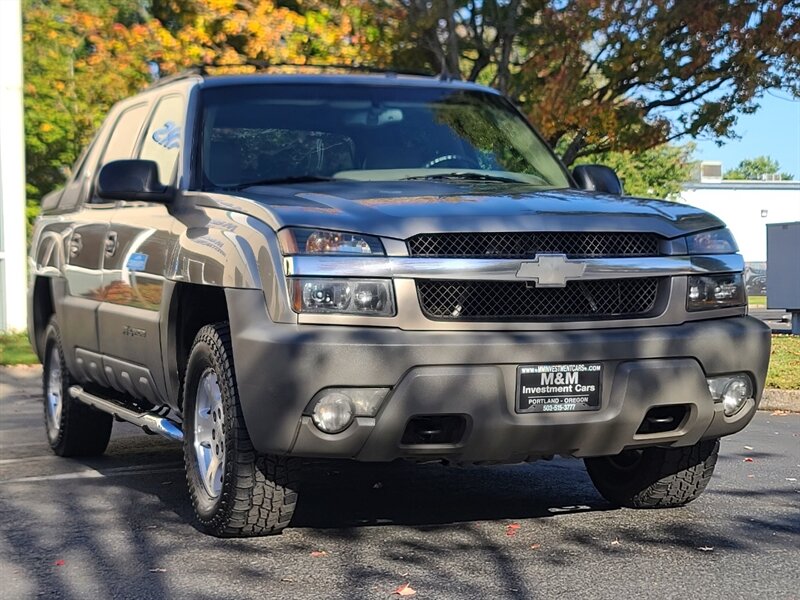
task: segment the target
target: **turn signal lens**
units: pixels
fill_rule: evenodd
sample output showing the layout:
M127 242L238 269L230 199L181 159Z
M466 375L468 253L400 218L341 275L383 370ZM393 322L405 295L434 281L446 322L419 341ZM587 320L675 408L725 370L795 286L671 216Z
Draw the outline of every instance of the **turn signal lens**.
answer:
M691 235L686 238L688 254L726 254L738 252L738 247L732 233L726 228L722 228L714 230L703 232Z
M280 245L284 255L385 255L384 249L380 241L377 237L361 234L333 231L302 228L288 228L280 231L278 235Z

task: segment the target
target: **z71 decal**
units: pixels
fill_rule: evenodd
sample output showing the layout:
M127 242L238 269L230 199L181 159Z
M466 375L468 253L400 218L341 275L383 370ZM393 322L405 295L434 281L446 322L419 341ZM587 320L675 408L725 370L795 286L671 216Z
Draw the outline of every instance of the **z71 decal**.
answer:
M153 132L152 137L155 142L168 149L175 149L179 147L180 141L181 129L178 125L171 121L167 121L162 127Z

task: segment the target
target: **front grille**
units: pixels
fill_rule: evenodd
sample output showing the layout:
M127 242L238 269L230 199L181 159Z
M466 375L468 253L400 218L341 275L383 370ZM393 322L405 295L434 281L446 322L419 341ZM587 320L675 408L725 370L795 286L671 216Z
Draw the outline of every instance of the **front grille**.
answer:
M541 321L615 319L632 318L652 315L655 308L660 278L631 278L627 279L571 281L563 288L538 288L525 281L474 281L416 280L420 304L423 312L428 318L436 320L469 321Z
M659 254L659 236L649 233L629 232L511 232L507 233L444 233L416 235L407 241L410 255L418 257L465 258L533 258L537 254L564 254L571 258L655 256Z

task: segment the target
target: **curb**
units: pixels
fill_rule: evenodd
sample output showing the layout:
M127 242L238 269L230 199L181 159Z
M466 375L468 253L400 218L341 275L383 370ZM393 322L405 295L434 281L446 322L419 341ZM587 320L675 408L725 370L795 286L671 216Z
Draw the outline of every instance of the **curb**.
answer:
M800 413L800 390L765 389L763 395L762 400L759 406L759 410L770 411L774 411L779 410Z

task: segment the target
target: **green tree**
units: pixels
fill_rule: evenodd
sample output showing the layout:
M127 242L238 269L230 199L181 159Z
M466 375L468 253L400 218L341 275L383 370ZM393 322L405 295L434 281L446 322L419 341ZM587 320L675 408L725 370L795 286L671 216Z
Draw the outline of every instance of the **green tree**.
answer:
M38 199L63 181L65 169L71 165L90 138L113 103L146 85L149 80L147 60L155 51L157 44L151 37L152 28L143 24L124 25L117 20L119 9L112 3L26 0L24 7L23 41L27 183L29 197Z
M729 170L724 173L723 179L730 180L760 180L766 175L770 175L779 174L781 180L793 180L792 174L784 172L780 172L780 164L769 156L759 156L754 158L742 160L736 168Z
M795 0L726 0L722 2L683 2L676 0L566 0L554 3L537 0L367 0L384 26L381 43L391 48L392 62L407 66L427 65L450 76L492 84L522 101L530 117L553 147L562 146L567 165L582 156L611 151L642 151L682 137L709 134L719 138L735 137L736 114L754 112L759 97L769 87L780 87L800 96L800 4Z
M681 184L690 179L692 168L692 154L694 150L694 144L679 146L665 144L641 152L623 151L589 156L579 159L579 164L594 163L603 164L614 169L622 181L627 195L641 197L668 199L673 198L681 192Z
M65 175L115 102L141 90L152 82L154 65L159 74L170 74L193 65L219 62L239 64L250 58L273 62L361 62L369 38L377 35L375 27L369 24L360 5L306 0L302 13L270 0L33 0L23 0L24 86L28 204L30 219L40 198L64 182Z

